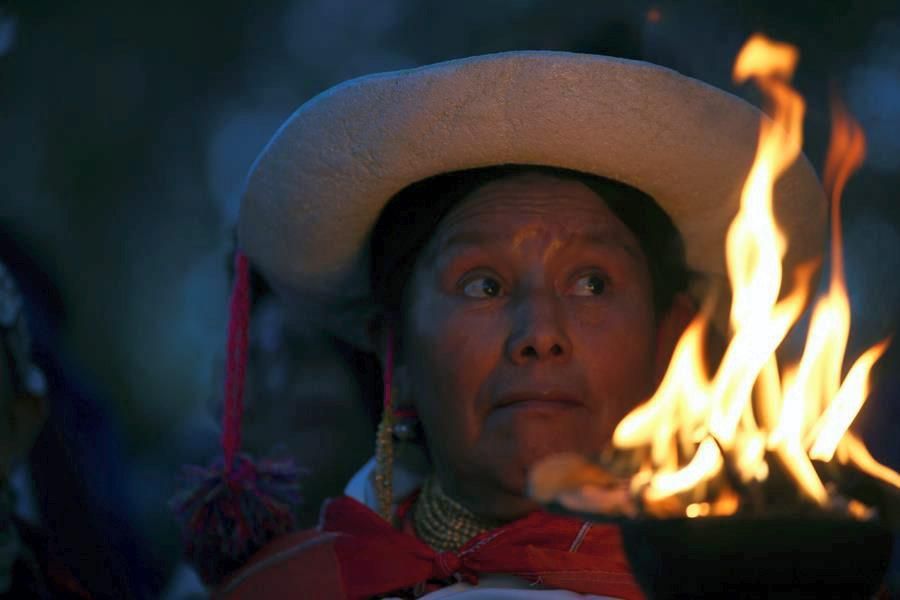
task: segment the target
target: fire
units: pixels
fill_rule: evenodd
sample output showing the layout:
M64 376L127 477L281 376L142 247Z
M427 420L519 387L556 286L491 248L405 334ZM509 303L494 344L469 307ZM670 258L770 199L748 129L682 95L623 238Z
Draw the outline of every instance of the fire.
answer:
M669 368L653 398L627 415L614 432L613 445L620 450L648 449L646 462L631 482L632 491L650 504L687 493L694 499L679 505L688 517L735 513L739 506L733 490L706 498L702 490L724 475L739 485L767 480L774 459L808 500L825 507L831 498L812 461L839 461L893 485L900 486L900 475L874 460L860 440L847 431L869 395L869 372L888 346L886 340L866 350L842 377L850 320L850 306L844 281L839 201L847 179L861 164L866 150L862 131L840 104L835 103L832 138L823 181L831 201L831 267L828 291L814 306L803 352L798 364L780 368L775 353L804 310L815 265L806 265L791 275L791 283L783 290L782 262L789 242L775 221L772 204L774 183L801 154L804 100L789 84L799 58L796 48L753 35L736 59L733 75L737 83L752 79L765 94L771 119L762 120L757 153L742 192L740 208L726 235L726 261L733 294L730 315L731 340L716 371L710 378L704 367L704 340L711 313L709 301L677 343Z

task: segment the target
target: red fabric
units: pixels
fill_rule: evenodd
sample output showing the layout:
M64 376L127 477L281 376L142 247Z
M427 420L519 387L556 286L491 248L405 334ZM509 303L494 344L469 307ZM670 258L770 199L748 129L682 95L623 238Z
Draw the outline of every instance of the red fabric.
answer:
M285 535L272 542L260 551L242 568L230 576L214 592L212 597L218 600L295 600L302 598L341 600L347 598L343 590L333 543L336 534L326 534L313 530L305 530Z
M475 584L481 574L494 573L515 575L550 588L636 600L644 598L628 567L618 529L614 526L594 524L579 543L575 544L585 523L573 519L537 512L508 525L477 536L457 553L438 553L413 536L393 528L371 509L347 496L329 501L325 507L320 531L295 532L271 543L216 591L215 597L227 600L317 598L336 600L361 600L410 589L423 582L458 578Z
M573 519L537 512L503 527L476 536L457 553L438 553L416 538L394 529L369 508L348 497L342 497L326 504L322 526L323 531L342 534L333 540L347 598L353 600L409 588L429 580L456 577L476 584L479 574L492 573L512 574L549 587L584 593L614 596L629 600L643 597L629 570L618 529L613 526L595 524L590 528L575 552L572 547L584 523Z

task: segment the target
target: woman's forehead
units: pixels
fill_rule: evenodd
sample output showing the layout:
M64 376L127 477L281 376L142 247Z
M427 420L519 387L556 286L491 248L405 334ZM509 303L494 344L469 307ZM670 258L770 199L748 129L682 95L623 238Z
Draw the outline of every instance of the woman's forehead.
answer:
M614 214L598 194L580 182L539 174L521 174L493 181L479 188L460 201L440 222L431 240L431 250L439 253L455 245L519 244L529 239L542 238L557 242L616 243L632 247L637 252L639 245L634 235Z

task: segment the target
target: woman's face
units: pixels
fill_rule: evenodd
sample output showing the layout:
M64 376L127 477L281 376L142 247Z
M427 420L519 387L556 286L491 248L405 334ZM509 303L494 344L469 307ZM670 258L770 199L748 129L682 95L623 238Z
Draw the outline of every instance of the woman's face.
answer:
M438 479L446 492L478 514L513 519L535 508L524 496L527 471L534 462L553 453L568 451L590 454L602 450L620 419L652 392L669 356L660 346L648 266L638 240L595 193L580 183L530 173L493 181L472 193L445 217L420 256L410 283L402 326L397 380L401 400L418 408Z

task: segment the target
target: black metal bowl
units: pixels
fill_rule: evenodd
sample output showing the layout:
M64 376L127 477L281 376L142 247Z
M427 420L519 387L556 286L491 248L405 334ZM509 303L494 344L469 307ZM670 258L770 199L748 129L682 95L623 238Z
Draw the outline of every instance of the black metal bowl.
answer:
M625 551L633 573L647 597L652 600L708 598L745 599L749 598L796 599L871 599L881 588L890 561L894 539L892 530L877 521L866 522L817 512L806 514L657 519L649 518L612 518L597 514L573 512L555 503L546 507L552 512L590 521L619 525L622 533Z
M751 517L725 517L619 520L626 552L636 578L650 599L712 598L872 598L880 588L890 560L893 542L892 532L878 524L825 516L804 517L755 516Z

